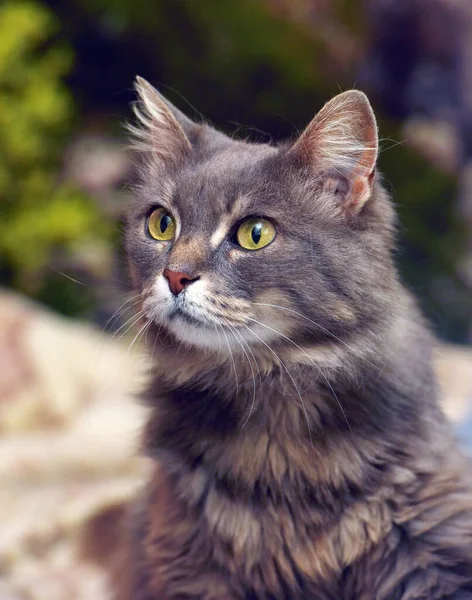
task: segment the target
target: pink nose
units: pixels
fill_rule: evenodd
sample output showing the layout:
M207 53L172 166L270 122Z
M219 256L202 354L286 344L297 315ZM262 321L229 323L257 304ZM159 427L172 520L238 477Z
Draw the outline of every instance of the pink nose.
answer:
M198 277L193 277L187 273L178 271L174 271L166 268L163 272L164 277L166 277L168 281L169 287L172 293L176 295L180 294L189 284L198 279Z

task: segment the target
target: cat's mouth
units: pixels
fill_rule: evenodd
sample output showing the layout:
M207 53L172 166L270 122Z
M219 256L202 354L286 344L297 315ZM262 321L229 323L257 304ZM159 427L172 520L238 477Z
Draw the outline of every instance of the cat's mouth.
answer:
M234 339L242 337L242 332L232 325L230 329L226 323L216 321L215 317L210 315L200 314L204 310L201 308L197 309L191 306L176 305L167 314L162 321L165 328L169 331L181 342L189 343L194 346L216 350L220 352L225 350L228 344L233 348L235 347Z
M188 313L184 308L178 306L171 310L171 311L167 316L168 321L174 321L180 319L189 324L194 326L201 327L208 327L210 323L207 323L201 319L195 316Z

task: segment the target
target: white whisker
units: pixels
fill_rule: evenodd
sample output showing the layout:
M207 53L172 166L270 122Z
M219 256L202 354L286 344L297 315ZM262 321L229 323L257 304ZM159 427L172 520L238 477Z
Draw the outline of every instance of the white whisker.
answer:
M112 326L112 322L118 320L123 314L129 310L134 306L139 303L142 294L137 294L124 302L120 305L106 322L103 327L103 330L106 331L108 325ZM133 303L129 306L126 306L131 302Z
M152 320L148 319L145 323L139 330L133 339L128 347L127 352L128 353L129 353L133 346L136 340L137 341L138 340L140 335L148 328Z
M246 329L262 342L277 359L281 365L285 370L291 381L299 397L306 421L311 445L313 450L313 442L311 430L307 411L300 392L298 387L293 377L284 363L273 349L259 336L252 330L246 326Z
M158 338L160 342L160 339L161 325L159 325L159 327L154 339L154 341L151 352L149 362L149 371L152 372L153 362L155 349ZM153 322L152 318L151 320L151 324Z
M384 373L379 367L370 361L359 353L347 343L343 340L318 323L307 317L301 313L292 309L278 305L271 304L265 303L254 303L254 305L271 307L280 309L298 316L306 320L325 332L334 339L338 341L346 347L355 355L362 359L371 366L376 369L381 373Z
M224 329L224 326L220 326L223 334L225 338L232 363L232 368L234 371L236 383L236 396L238 395L239 391L239 381L238 379L236 366L233 353L229 341L228 337Z
M130 324L126 329L124 332L118 339L121 340L128 332L144 315L144 311L139 311L139 312L128 319L111 337L111 339L115 338L120 331L124 328L130 323Z
M236 329L236 328L228 324L227 325L230 329L235 337L235 339L239 344L242 350L245 355L250 367L252 375L253 381L253 397L251 405L248 416L242 426L243 429L249 421L251 415L255 405L256 395L256 389L255 372L251 361L243 345L244 340L243 338ZM257 370L257 363L253 354L246 342L246 347L247 347L252 356Z
M322 370L311 358L298 344L280 332L274 329L255 319L251 318L249 319L259 325L264 327L279 335L284 339L288 341L296 347L303 353L305 354L310 361L318 370L320 374L324 379L327 385L331 391L336 400L345 420L348 427L350 431L352 431L348 420L344 410L338 397L333 388L329 382L326 376L322 371Z

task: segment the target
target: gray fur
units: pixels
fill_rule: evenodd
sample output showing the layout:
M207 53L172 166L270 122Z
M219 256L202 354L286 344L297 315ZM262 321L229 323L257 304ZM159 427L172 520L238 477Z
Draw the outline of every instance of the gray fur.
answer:
M148 342L155 358L154 378L145 397L153 412L145 433L145 448L156 469L141 500L128 562L131 583L122 596L136 600L269 600L395 600L472 598L472 491L469 472L440 410L431 363L432 340L413 299L400 283L394 263L395 213L375 170L377 139L374 117L366 97L351 91L328 104L297 141L279 146L255 145L231 139L203 124L193 124L150 89L159 120L139 135L143 154L140 182L127 219L126 244L133 279L149 324ZM266 217L276 225L275 241L259 251L245 251L235 243L235 228L246 216ZM200 295L192 300L192 283L179 298L166 297L166 307L159 304L155 284L166 267L199 277ZM146 233L147 215L162 204L178 219L178 236L172 243L157 242ZM203 341L212 334L221 342L215 347Z

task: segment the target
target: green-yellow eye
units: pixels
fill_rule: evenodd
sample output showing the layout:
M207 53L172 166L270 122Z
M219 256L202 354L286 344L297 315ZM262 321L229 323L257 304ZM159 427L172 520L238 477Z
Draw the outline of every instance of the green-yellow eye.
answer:
M241 224L237 231L236 237L239 244L242 247L249 250L258 250L268 245L275 237L276 233L275 228L269 220L254 218L246 221Z
M148 219L148 230L150 235L155 239L161 241L168 241L173 239L175 234L175 220L165 208L156 208L151 214Z

